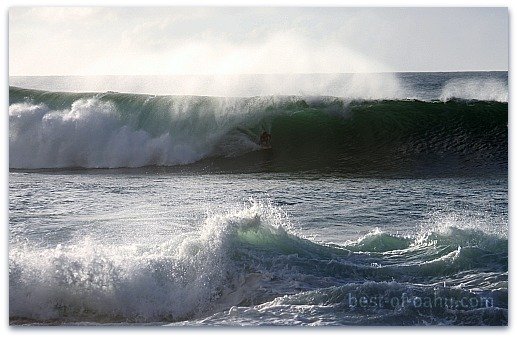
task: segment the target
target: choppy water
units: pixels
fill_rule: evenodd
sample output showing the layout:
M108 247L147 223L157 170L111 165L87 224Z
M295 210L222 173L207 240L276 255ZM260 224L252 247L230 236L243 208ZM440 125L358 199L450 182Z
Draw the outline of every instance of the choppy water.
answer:
M280 175L189 175L136 172L132 174L70 174L10 173L10 315L12 320L24 318L46 322L147 322L196 324L507 324L507 296L507 182L506 178L391 179L348 178ZM460 302L465 296L468 309L452 304L429 308L419 307L417 298L445 298ZM353 298L384 296L394 306L355 308ZM480 304L482 298L490 298L489 307ZM416 303L397 304L403 297Z
M9 263L9 314L11 324L82 324L233 325L506 325L508 321L508 133L507 73L471 74L416 74L398 79L419 99L392 97L373 98L280 96L236 98L157 96L110 93L83 94L10 88ZM259 150L253 135L266 127L272 132L272 150Z

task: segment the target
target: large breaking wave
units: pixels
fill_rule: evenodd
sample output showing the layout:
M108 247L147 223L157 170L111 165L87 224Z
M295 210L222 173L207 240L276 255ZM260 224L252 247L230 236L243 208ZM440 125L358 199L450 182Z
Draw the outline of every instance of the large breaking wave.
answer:
M407 235L396 235L376 231L343 245L324 244L309 240L296 233L286 215L279 209L267 203L253 201L226 213L208 216L199 230L152 244L130 245L106 245L86 238L53 247L31 245L22 241L11 243L9 254L9 315L12 322L68 323L79 322L112 323L176 322L187 320L186 324L256 324L257 318L265 324L392 324L396 325L445 324L452 322L459 325L508 324L508 254L507 227L496 233L480 218L468 219L443 215L428 227ZM365 296L380 295L400 300L383 308L377 306L359 307L353 300ZM404 296L408 299L441 298L451 301L434 307L419 306L414 303L400 303ZM464 297L470 306L459 305Z
M496 171L506 173L508 150L508 103L493 95L486 97L489 101L457 99L455 93L449 89L443 93L443 100L433 101L409 100L349 100L332 97L273 96L233 98L194 96L161 96L114 93L67 93L42 91L10 87L9 126L10 169L70 168L112 168L154 166L172 166L196 163L197 167L231 170L235 172L248 171L336 170L342 172L398 172L421 173L438 172L455 173ZM272 133L272 149L264 152L258 144L259 135L264 130ZM468 83L454 90L467 90Z

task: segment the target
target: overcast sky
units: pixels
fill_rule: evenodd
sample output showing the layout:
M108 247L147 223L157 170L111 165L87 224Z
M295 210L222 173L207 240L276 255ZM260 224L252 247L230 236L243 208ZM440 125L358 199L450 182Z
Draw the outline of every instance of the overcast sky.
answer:
M193 74L292 73L329 73L352 72L496 70L508 70L508 12L506 8L224 8L98 8L10 8L9 13L9 75L100 75Z

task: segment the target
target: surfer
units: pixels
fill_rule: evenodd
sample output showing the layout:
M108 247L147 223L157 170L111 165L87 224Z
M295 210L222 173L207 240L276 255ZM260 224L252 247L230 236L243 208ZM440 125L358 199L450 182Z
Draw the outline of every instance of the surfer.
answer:
M260 145L263 147L267 147L267 148L271 147L270 141L271 143L271 134L266 131L265 131L261 134L260 139Z

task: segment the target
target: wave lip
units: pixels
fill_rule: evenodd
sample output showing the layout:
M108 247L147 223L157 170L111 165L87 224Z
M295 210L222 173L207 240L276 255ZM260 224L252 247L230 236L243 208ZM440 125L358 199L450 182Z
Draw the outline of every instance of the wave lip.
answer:
M396 101L349 101L335 97L307 97L291 96L275 97L227 98L184 96L156 96L112 93L86 94L46 92L10 87L9 125L10 169L68 168L114 168L152 166L172 166L196 163L200 166L236 172L256 171L331 170L348 173L424 174L506 172L508 163L508 104L499 102L450 100L445 102L429 102L408 100ZM263 130L272 133L272 151L265 151L257 144Z
M315 319L330 304L344 317L355 317L356 321L342 321L334 316L329 316L327 324L376 324L358 319L366 317L344 306L340 299L349 292L370 294L389 293L431 296L435 288L450 296L490 296L496 302L491 310L481 314L503 325L507 309L507 240L480 230L452 227L441 230L430 229L425 235L397 236L376 231L343 246L314 242L298 235L286 215L271 204L253 201L226 213L209 215L198 231L184 234L166 241L147 245L100 245L89 239L53 247L36 247L22 243L11 243L9 254L9 317L12 322L25 322L70 324L76 322L110 323L193 322L214 322L228 318L228 310L243 313L263 312L262 308L285 309L286 318L308 306L315 306L314 316L309 315L305 323ZM415 322L414 308L395 319L393 324L425 324L426 320ZM422 313L435 315L430 324L438 324L451 317L447 310L430 311L426 309ZM464 324L475 321L477 313L463 310L455 313L465 318ZM374 311L381 323L387 324L391 313ZM391 244L380 248L378 242Z
M9 255L9 314L11 321L53 323L93 322L100 323L120 322L135 323L180 321L238 304L246 300L267 276L249 271L248 261L240 262L238 249L243 242L251 242L255 245L265 239L282 238L288 235L283 226L287 225L282 219L282 215L270 207L253 202L249 207L224 214L217 214L207 218L199 232L183 235L165 242L147 246L137 245L100 245L88 238L79 242L48 248L36 248L25 243L11 244Z
M508 84L499 79L493 79L489 78L481 79L466 79L460 78L458 79L453 79L446 82L443 88L439 99L443 101L448 101L452 99L460 99L485 101L508 102Z

